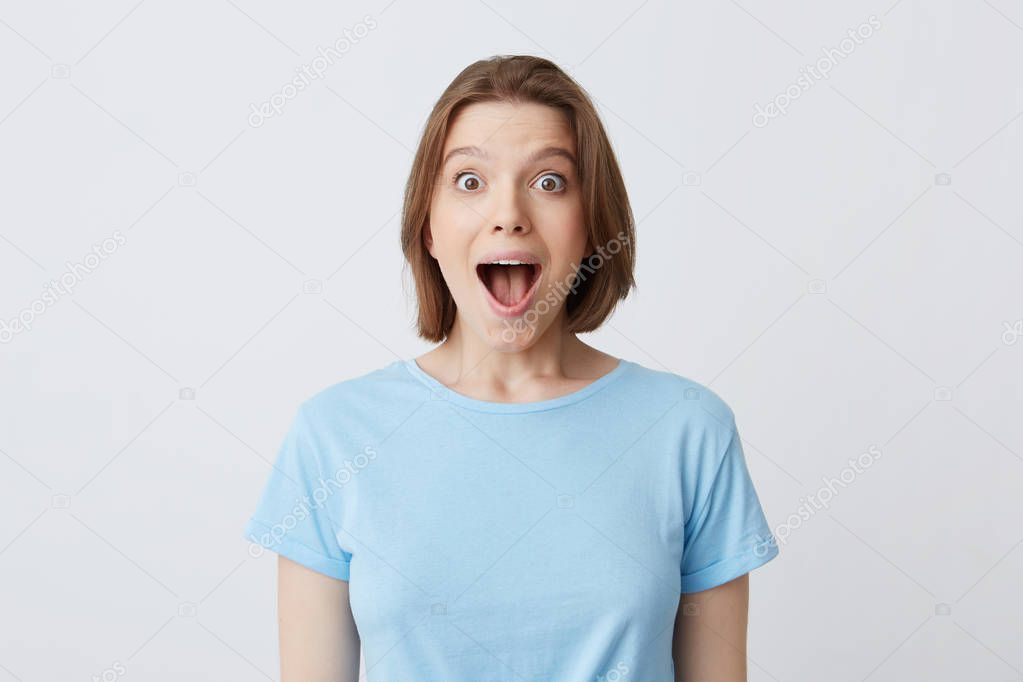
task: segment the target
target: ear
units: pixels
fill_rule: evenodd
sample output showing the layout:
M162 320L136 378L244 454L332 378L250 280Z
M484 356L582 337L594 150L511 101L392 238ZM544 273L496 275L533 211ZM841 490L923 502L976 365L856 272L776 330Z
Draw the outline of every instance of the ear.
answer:
M431 256L432 257L437 258L433 252L433 240L431 227L429 217L427 217L422 237L423 242Z

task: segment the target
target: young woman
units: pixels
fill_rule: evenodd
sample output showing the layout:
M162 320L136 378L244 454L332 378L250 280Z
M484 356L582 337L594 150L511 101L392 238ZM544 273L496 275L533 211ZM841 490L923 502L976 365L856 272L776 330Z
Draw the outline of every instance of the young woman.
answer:
M606 680L739 682L746 679L748 572L778 554L748 472L732 411L715 393L689 379L606 354L582 342L576 334L597 329L634 285L635 231L624 183L601 121L585 92L553 63L525 55L480 60L463 70L441 95L425 127L406 189L401 242L416 285L419 336L440 344L419 358L400 360L322 391L301 403L245 536L279 554L278 604L282 682L336 682L358 678L360 645L370 681Z

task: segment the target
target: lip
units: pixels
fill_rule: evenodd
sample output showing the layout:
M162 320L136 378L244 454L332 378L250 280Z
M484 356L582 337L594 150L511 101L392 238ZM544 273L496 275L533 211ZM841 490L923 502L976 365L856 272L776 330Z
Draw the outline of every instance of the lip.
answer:
M487 252L476 260L476 265L483 263L487 263L499 260L517 260L531 264L541 264L540 258L528 251L519 249L504 249Z
M474 267L479 285L492 311L499 317L508 318L520 317L530 308L538 292L543 273L543 266L538 256L527 251L512 249L490 251L479 258ZM513 306L506 306L496 299L479 275L477 269L480 264L492 262L498 260L515 260L534 265L538 268L538 272L530 288L519 302Z

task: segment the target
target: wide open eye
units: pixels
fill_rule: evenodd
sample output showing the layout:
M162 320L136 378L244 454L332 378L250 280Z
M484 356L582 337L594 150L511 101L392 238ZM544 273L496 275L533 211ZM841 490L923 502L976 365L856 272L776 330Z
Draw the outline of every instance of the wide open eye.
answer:
M543 191L552 193L561 191L565 188L566 184L564 177L556 173L546 173L539 177L535 184Z
M455 183L458 188L464 191L472 192L478 190L482 184L482 180L475 172L459 172L455 177Z

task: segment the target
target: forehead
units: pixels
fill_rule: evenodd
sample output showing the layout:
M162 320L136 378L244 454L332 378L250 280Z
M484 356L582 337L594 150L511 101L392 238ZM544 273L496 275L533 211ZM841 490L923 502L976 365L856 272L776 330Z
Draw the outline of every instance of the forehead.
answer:
M464 147L477 147L496 156L524 156L537 149L551 146L562 147L575 154L575 141L571 127L564 113L550 106L534 103L484 102L471 104L460 110L450 123L443 151L442 159L453 149Z

